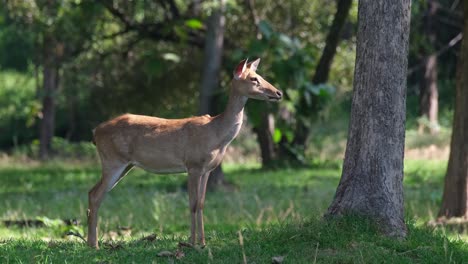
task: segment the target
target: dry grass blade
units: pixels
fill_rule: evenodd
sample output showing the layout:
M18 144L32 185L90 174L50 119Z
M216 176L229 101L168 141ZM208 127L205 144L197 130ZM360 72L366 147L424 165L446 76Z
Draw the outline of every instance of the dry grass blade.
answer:
M177 249L174 254L175 258L180 260L181 259L184 257L185 257L185 253L179 249Z
M194 246L192 244L185 242L180 241L178 244L178 247L181 248L186 247L190 248L194 248Z
M247 264L247 260L244 248L244 246L242 233L239 229L238 233L239 237L239 243L241 247L242 251L243 259L243 264Z
M314 263L313 261L314 264L317 263L317 259L318 251L319 243L317 242L315 253L314 258Z
M121 245L123 244L117 243L111 243L107 242L103 244L105 248L106 248L110 250L115 250L121 249L125 248Z
M86 239L80 234L77 232L70 231L65 234L68 236L74 236L79 238L83 240L84 243L87 243Z
M210 248L208 248L208 257L211 262L213 259L213 257L212 252Z

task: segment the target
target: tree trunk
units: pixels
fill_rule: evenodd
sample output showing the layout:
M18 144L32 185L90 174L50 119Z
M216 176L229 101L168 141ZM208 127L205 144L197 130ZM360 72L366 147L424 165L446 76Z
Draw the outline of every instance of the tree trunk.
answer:
M467 76L468 69L468 3L464 2L464 16L463 39L461 47L461 54L459 58L457 70L456 99L450 152L448 166L445 181L444 190L441 208L439 212L439 217L468 217L468 125L468 74Z
M261 152L262 163L262 167L264 168L268 167L272 164L276 157L276 152L275 145L273 139L273 135L275 126L274 121L274 116L268 111L261 113L260 122L259 126L253 129L257 136L257 140L259 144Z
M420 111L420 116L428 118L429 123L425 125L423 121L419 125L419 133L423 133L427 125L431 134L436 134L439 132L438 117L438 99L437 76L437 55L428 55L424 60L424 65L423 69L424 71L424 75L422 79L421 78L419 103Z
M59 78L59 74L55 51L55 45L53 40L44 42L45 48L43 70L43 79L42 102L42 118L40 124L39 138L40 142L39 149L39 158L43 160L49 158L51 151L51 142L54 135L55 123L55 115L56 97Z
M352 0L337 0L337 10L329 32L326 39L325 47L321 56L314 75L311 82L316 85L328 82L329 74L332 62L336 53L336 49L341 38L341 33L343 29L352 4ZM305 149L310 130L308 126L302 122L298 122L295 131L293 139L293 146L298 146L303 149ZM307 113L311 113L311 111L318 111L318 109L308 109L308 106L305 97L301 97L298 108L300 114ZM313 97L317 100L317 98Z
M273 115L267 106L264 111L259 116L260 120L258 125L253 128L253 132L257 135L257 139L260 149L262 161L262 167L266 168L272 165L277 156L276 148L275 144L273 140L273 135L275 127L275 120ZM262 35L260 31L258 26L260 21L258 14L255 8L255 4L254 0L245 0L244 3L246 11L249 13L251 22L256 28L256 38L261 39Z
M406 81L410 12L410 0L402 0L391 3L385 0L360 0L359 5L358 16L357 51L353 95L348 139L341 179L333 201L327 212L328 217L337 216L349 213L364 215L372 218L380 224L383 233L390 236L403 237L408 233L404 221L403 198L403 168L405 125Z
M220 75L222 54L223 50L224 30L225 23L224 8L225 0L220 0L218 9L213 11L212 15L208 19L208 25L206 35L203 65L202 84L201 83L199 114L206 114L215 115L219 112L216 108L218 102L218 98L220 83ZM218 185L225 184L225 178L220 164L216 169L211 172L208 183L208 187L211 189Z
M429 123L425 125L422 121L419 126L419 132L422 133L427 125L431 134L436 134L439 132L438 115L438 99L437 76L437 56L431 49L430 51L426 51L426 53L431 53L423 58L423 78L421 78L419 103L420 109L420 116L428 119ZM429 41L430 47L435 48L436 41L435 16L439 5L433 0L428 0L428 9L425 16L424 23L424 31Z

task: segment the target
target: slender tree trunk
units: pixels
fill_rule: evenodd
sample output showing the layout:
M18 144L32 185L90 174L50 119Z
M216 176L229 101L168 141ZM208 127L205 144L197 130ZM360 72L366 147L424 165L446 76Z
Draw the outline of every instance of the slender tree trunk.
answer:
M192 0L189 5L189 12L192 16L196 17L200 16L200 15L202 0Z
M431 134L436 134L439 132L438 115L438 99L437 76L437 55L431 50L426 53L430 53L423 58L423 77L420 84L420 115L427 118L429 122L429 124L420 123L419 132L422 133L427 125ZM435 48L436 41L435 16L439 5L433 0L428 0L428 9L424 21L424 31L429 41L431 47Z
M257 140L260 147L261 156L262 160L262 167L266 168L272 165L277 156L277 152L275 144L273 140L273 135L275 127L275 122L274 117L270 110L266 107L264 112L260 113L260 123L252 129L257 136ZM255 0L245 0L244 5L250 16L251 22L256 28L256 38L261 39L262 35L258 27L260 20L257 12L255 8Z
M42 118L40 124L39 138L40 142L39 149L39 159L47 159L51 153L51 142L54 135L55 123L55 117L56 97L59 79L59 74L55 51L55 43L53 40L45 41L45 48L43 68L43 86L42 95Z
M464 8L464 16L463 39L461 47L461 54L459 58L457 70L456 99L450 152L448 166L445 181L442 203L439 213L439 217L468 217L468 74L468 7L468 3L463 2Z
M274 121L275 123L274 117L269 111L261 113L260 122L259 126L253 129L257 136L257 140L259 144L261 153L262 163L262 167L265 168L271 166L273 162L276 158L276 152L275 145L273 139L273 135L275 126Z
M327 212L328 217L337 216L349 213L354 213L368 216L380 223L383 233L391 236L400 237L406 236L407 230L404 220L403 199L403 168L405 125L406 81L410 10L410 0L402 0L389 2L385 0L359 0L356 66L355 71L354 86L348 140L341 179L333 201Z
M420 99L419 103L420 109L420 115L425 117L429 120L429 124L419 123L419 133L423 133L427 125L431 134L436 134L439 132L438 117L438 99L437 76L437 55L430 55L423 59L424 66L423 68L424 72L424 76L421 80L420 89Z
M314 75L311 82L316 85L328 82L329 74L332 62L336 53L336 49L341 38L341 33L343 29L351 7L352 5L352 0L337 0L337 10L329 32L327 36L325 46ZM293 142L293 146L297 146L305 150L308 137L310 133L310 128L302 122L298 122L295 131ZM304 96L300 100L298 108L299 114L310 113L313 111L318 111L318 109L308 109L308 106ZM313 98L314 102L318 98Z
M216 108L218 101L218 96L220 89L220 79L221 63L223 48L225 22L224 11L225 0L220 0L218 9L213 11L212 15L208 19L208 26L206 34L202 80L200 96L200 105L199 114L206 114L215 115L219 112ZM212 189L214 187L225 183L225 177L220 165L211 172L208 183L208 188Z

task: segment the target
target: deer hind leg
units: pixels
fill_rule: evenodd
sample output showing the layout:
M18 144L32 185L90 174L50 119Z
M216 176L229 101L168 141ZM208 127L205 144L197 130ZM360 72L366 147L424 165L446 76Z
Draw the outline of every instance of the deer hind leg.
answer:
M200 180L203 174L200 170L192 169L188 169L188 185L189 205L191 221L190 243L195 246L196 236L196 218L199 202L198 204L199 192Z
M98 231L97 227L98 221L98 211L104 197L106 193L112 189L116 184L131 168L128 163L120 162L106 162L102 159L102 176L99 182L89 191L88 198L89 205L88 210L88 238L87 242L89 246L98 249L98 245L97 236Z
M197 215L197 219L198 235L199 244L203 247L206 245L205 240L204 228L203 217L203 213L204 205L206 190L207 183L210 173L211 172L207 172L201 177L200 181L198 197Z

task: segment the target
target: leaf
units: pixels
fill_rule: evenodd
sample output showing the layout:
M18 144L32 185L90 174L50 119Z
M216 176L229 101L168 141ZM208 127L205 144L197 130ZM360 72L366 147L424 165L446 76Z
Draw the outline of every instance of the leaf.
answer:
M269 43L266 41L259 40L255 40L250 44L249 49L249 53L258 56L262 54L266 51L268 50Z
M293 42L291 38L284 34L280 34L279 37L280 42L281 42L287 47L291 49L293 49L295 47Z
M272 28L269 23L263 20L261 21L260 21L258 25L259 29L263 36L268 39L271 37L274 32Z
M172 61L176 63L180 62L180 58L177 54L173 53L166 53L162 55L162 56L165 60Z
M272 257L272 263L275 264L279 264L283 262L285 257L283 256L274 256L276 257Z
M320 89L319 86L315 85L311 84L313 83L308 82L306 84L305 82L305 87L306 91L307 93L307 91L315 95L317 95L320 93Z
M190 19L186 21L185 24L187 26L190 28L195 29L201 29L203 28L203 24L200 20L196 19Z
M273 139L274 143L279 143L282 137L282 133L280 129L279 128L275 128L273 136Z
M303 95L306 102L307 106L311 106L312 104L312 100L309 92L307 91L305 91Z

